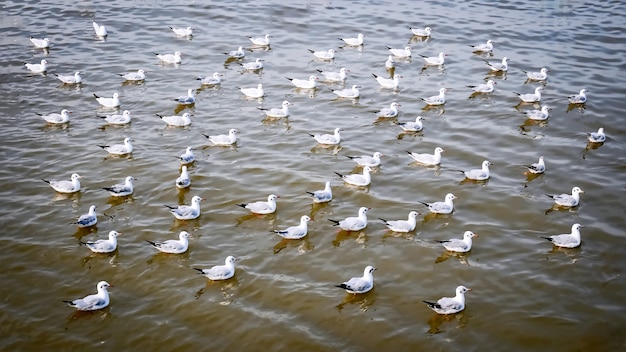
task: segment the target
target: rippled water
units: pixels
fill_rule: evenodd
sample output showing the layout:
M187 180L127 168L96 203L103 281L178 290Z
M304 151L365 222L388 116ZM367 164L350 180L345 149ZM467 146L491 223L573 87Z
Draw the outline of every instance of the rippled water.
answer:
M626 184L624 150L624 18L626 10L622 2L524 1L284 2L264 1L216 2L7 2L1 8L0 126L4 167L0 169L2 233L0 259L5 274L0 289L0 347L4 350L138 350L295 350L318 351L494 350L606 351L624 348L624 206ZM296 90L284 77L306 78L317 69L338 71L340 67L350 68L347 85L362 84L362 97L358 101L336 100L326 83L313 92ZM529 123L521 112L528 109L512 92L531 92L538 83L526 82L523 71L542 67L551 69L543 100L554 108L547 123ZM391 234L377 218L402 219L410 210L427 211L418 201L439 201L449 191L459 196L453 216L420 216L416 232L405 235ZM219 71L225 75L221 88L199 88L191 127L169 128L154 115L182 112L171 99L200 86L194 77ZM333 173L360 172L345 155L372 154L376 150L385 155L368 189L347 188ZM226 62L224 52L250 44L245 35L272 34L271 50L248 50L245 61L264 58L266 68L260 73L243 73L237 62ZM413 46L414 59L399 63L395 71L403 76L398 91L380 88L370 74L385 75L386 46L399 47ZM76 313L60 301L93 293L99 279L112 283L110 308L93 313ZM108 96L117 91L134 118L128 127L105 126L93 94ZM451 295L459 283L471 287L465 312L449 317L437 316L421 302ZM496 93L471 99L467 85L482 83L490 74L482 59L498 60L510 57L510 73L496 76ZM394 101L401 103L399 122L425 116L423 133L403 136L393 120L377 120L374 112ZM356 298L333 286L361 272L366 265L376 265L374 290ZM240 257L234 280L210 282L190 268L220 264L228 254ZM174 238L183 229L193 234L189 251L181 256L159 254L144 241ZM480 234L470 255L450 256L434 241L459 236L467 229ZM177 157L188 146L195 146L198 160L190 169L192 189L178 192L173 183L179 172ZM558 250L540 236L567 232L575 221L584 225L581 248ZM371 207L369 227L358 233L339 232L328 220L354 216L361 205ZM123 232L115 255L93 255L77 241L103 238L112 229ZM176 221L162 204L187 204L195 194L206 198L197 221ZM577 185L585 190L579 208L554 211L545 193L563 193ZM83 191L70 197L57 194L39 179L67 179L73 171L82 174ZM303 213L314 217L307 238L285 242L269 231L296 224ZM235 204L264 199L271 193L280 194L276 215L252 216ZM431 168L414 164L404 151L431 152L437 145L446 149L441 167ZM493 163L491 180L483 183L465 182L455 169L476 168L487 158ZM320 148L306 133L328 132L337 127L345 129L341 148ZM102 190L130 175L137 177L135 195L118 201ZM242 131L237 148L212 147L202 134L226 133L230 127ZM118 143L127 135L136 141L131 157L109 157L96 145ZM294 103L290 119L267 121L258 107L278 107L285 98ZM83 231L70 224L92 204L98 205L98 228ZM330 179L336 198L328 205L313 205L305 191L320 189ZM48 126L35 113L59 112L63 107L73 110L70 125ZM436 94L441 86L451 88L445 108L425 108L420 98ZM527 179L522 165L534 162L544 154L548 169L545 175ZM419 54L433 56L442 51L449 55L444 68L423 68ZM149 72L144 84L123 84L118 74L142 68ZM84 83L79 87L62 86L53 74L65 74L84 71ZM585 88L591 91L585 109L568 106L565 97ZM252 87L262 82L267 96L261 100L244 99L237 87ZM493 58L473 54L468 46L489 40L496 41ZM169 53L183 51L182 65L159 65L153 53ZM21 64L45 59L51 64L47 75L30 74ZM601 146L587 144L585 133L605 127L609 140ZM364 47L339 49L338 37L350 37L365 33ZM307 49L321 50L337 48L337 57L331 64L315 60ZM197 35L191 40L175 37L167 26L195 26ZM47 52L33 48L27 37L50 37L53 47ZM91 20L107 25L110 35L105 42L93 37ZM425 41L411 36L408 26L433 28L432 38Z

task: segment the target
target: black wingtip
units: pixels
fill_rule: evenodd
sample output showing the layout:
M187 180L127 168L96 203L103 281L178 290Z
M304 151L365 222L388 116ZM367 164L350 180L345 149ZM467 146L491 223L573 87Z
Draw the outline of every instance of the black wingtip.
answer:
M293 81L293 79L294 78L284 77L290 81Z
M198 271L200 275L201 274L204 274L203 269L195 268L191 268Z
M425 202L419 201L417 201L417 202L422 204L428 207L429 205L430 204Z
M340 221L335 220L331 219L326 219L329 221L334 223L334 227L335 226L339 225Z
M336 287L344 289L348 289L348 287L344 284L338 284L340 285L335 285L335 287Z
M50 181L45 179L41 179L42 181L48 184L50 184Z
M374 78L378 78L378 76L376 74L372 73L372 75Z
M436 303L427 301L423 300L423 301L428 307L433 308L435 308L439 305Z
M206 134L202 133L204 134L201 134L207 138L210 138L210 136Z
M540 236L540 237L549 241L552 242L552 238L543 236Z
M152 242L152 241L145 240L145 241L155 247L157 246L156 242Z
M307 49L309 52L314 53L315 51L311 49Z
M97 96L94 92L93 96L96 98L100 98L101 97Z
M177 209L177 207L170 206L166 204L163 205L170 209Z
M385 219L381 218L378 219L382 221L386 224L389 222Z
M88 243L80 241L79 241L77 242L81 245L85 245Z
M316 69L317 72L322 73L323 71L319 69Z
M239 206L243 208L244 208L248 205L245 203L241 203L243 204L237 204L237 206Z
M313 193L315 192L312 192L306 191L306 193L312 196L316 195Z
M306 133L310 136L313 137L314 137L316 136L310 133Z
M99 145L97 146L103 149L107 148L109 146L105 145Z
M345 176L337 172L334 172L335 174L342 178Z

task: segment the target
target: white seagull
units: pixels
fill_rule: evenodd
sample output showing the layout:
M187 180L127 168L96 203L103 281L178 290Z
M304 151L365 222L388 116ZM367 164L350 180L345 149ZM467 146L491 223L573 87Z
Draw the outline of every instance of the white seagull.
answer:
M367 266L364 270L362 277L354 277L347 281L335 286L344 289L349 293L354 294L360 294L365 293L369 291L373 288L373 271L377 269L372 266Z
M363 45L364 41L364 36L362 33L358 33L357 37L355 39L354 37L350 38L345 38L341 37L337 39L344 41L343 42L347 45L352 46L358 46Z
M108 239L100 239L95 241L91 241L85 242L79 241L80 244L84 245L94 253L109 253L114 252L117 248L117 236L123 234L116 231L110 231L108 235Z
M256 88L240 88L240 90L246 97L253 98L260 98L264 96L264 91L261 83L259 83Z
M171 54L161 54L155 53L155 54L160 61L164 63L175 64L180 64L182 61L182 55L180 51L175 51L173 55Z
M179 126L177 127L187 126L191 124L191 116L194 116L189 113L190 112L185 112L182 116L174 115L169 116L165 116L158 114L154 114L157 116L169 125L172 126Z
M125 179L124 184L114 184L114 186L102 188L109 192L111 196L118 197L122 197L130 195L133 193L133 181L137 179L132 176L127 176Z
M577 187L573 187L571 195L569 194L556 194L552 195L547 193L546 196L552 198L557 205L561 206L570 207L574 207L578 205L580 200L580 194L585 192L581 188Z
M92 22L92 26L97 37L106 37L108 34L108 32L105 26L104 25L100 25L94 21Z
M189 27L183 27L177 28L179 27L174 27L170 26L169 28L175 33L175 35L183 37L189 37L193 36L193 34L194 28L187 26Z
M340 98L350 98L354 99L360 97L360 92L359 88L362 86L358 85L354 85L350 88L338 90L332 90L332 92L338 96Z
M446 100L445 97L445 93L450 89L448 88L440 88L439 93L439 95L427 97L428 98L421 98L426 104L436 106L445 104Z
M307 80L299 79L292 78L286 77L295 87L303 89L315 89L316 87L316 82L318 79L315 75L311 75Z
M577 223L574 223L571 228L571 233L565 234L554 235L547 237L542 237L552 242L555 246L569 248L573 248L578 247L581 243L581 238L580 229L585 227Z
M37 113L36 114L40 116L48 123L57 124L61 124L69 122L69 113L72 113L72 111L65 109L63 109L60 114L54 113L49 114L45 115Z
M440 164L441 160L441 154L445 151L440 147L436 147L434 150L434 154L422 153L417 153L406 151L412 159L419 163L426 165L436 165Z
M245 55L245 51L244 51L242 46L239 46L237 50L235 50L224 53L225 54L229 56L229 58L238 59L240 59L244 57Z
M488 80L486 84L470 85L466 86L470 88L475 92L478 93L489 93L494 92L495 88L494 86L498 83L492 80Z
M42 59L40 63L38 64L24 63L25 67L29 70L36 73L42 73L47 71L47 66L48 62L46 59Z
M416 211L411 211L408 215L408 220L388 220L380 218L388 228L390 230L396 232L407 233L412 231L416 228L417 220L417 216L421 214Z
M39 39L32 36L30 36L30 40L35 47L43 49L49 48L50 44L50 42L48 38Z
M392 102L388 108L386 107L382 108L381 110L377 112L377 116L380 118L392 118L397 117L398 113L398 108L400 105L396 102Z
M333 49L329 49L326 51L316 51L311 49L307 49L317 58L323 60L331 60L335 58L335 50Z
M130 72L122 74L117 74L120 76L124 78L125 80L130 81L141 81L145 79L145 72L142 68L136 71L138 72Z
M286 100L282 102L282 108L270 108L272 109L258 108L265 112L266 117L273 118L285 118L289 116L289 106L293 104Z
M64 84L77 84L82 83L82 79L81 72L77 71L72 75L63 75L55 74L56 77Z
M437 56L433 57L429 57L424 55L420 55L424 60L425 61L425 65L429 65L433 66L438 65L444 65L445 61L445 57L448 56L446 53L440 52Z
M251 203L247 203L237 204L239 206L249 210L253 213L262 215L266 214L270 214L275 212L277 207L276 200L279 196L270 193L266 202L264 201L259 201Z
M264 60L260 58L257 58L255 61L251 62L243 63L241 64L244 69L252 71L261 69L264 67L263 62Z
M235 273L235 263L238 259L233 256L228 256L225 260L225 265L217 265L207 269L192 268L198 271L202 275L206 276L208 279L216 281L221 280L225 280L229 279L233 277Z
M509 59L506 57L504 57L501 62L490 62L486 60L483 61L489 66L489 67L492 71L499 72L506 72L508 69L508 63Z
M380 85L384 88L397 89L399 86L399 79L403 77L403 76L396 74L394 74L392 79L386 78L372 73L372 75Z
M336 145L340 144L341 140L341 138L340 131L344 131L343 130L342 128L335 128L333 134L308 134L311 136L320 144L327 145Z
M541 92L543 91L543 87L539 86L541 87L536 87L534 93L524 94L523 94L516 92L512 92L517 95L518 95L521 100L526 103L531 103L540 102L541 100Z
M215 71L212 76L202 77L197 77L196 79L201 81L201 84L204 85L212 86L217 85L221 83L221 77L224 75Z
M381 157L383 154L379 152L374 152L372 156L368 155L352 156L345 156L355 162L360 166L365 167L363 166L375 167L379 166L381 163Z
M524 112L529 119L540 121L547 120L549 117L549 112L552 108L546 105L542 105L541 110L531 110Z
M187 94L186 96L179 96L179 97L172 100L176 101L178 104L185 105L190 105L195 104L196 100L193 90L194 89L188 89Z
M393 58L393 55L388 55L388 59L385 61L385 65L386 69L390 70L391 69L395 68L395 62Z
M113 93L112 98L100 97L94 93L93 96L95 97L99 104L105 107L112 108L119 107L121 104L119 99L119 95L117 92Z
M261 37L257 37L247 36L247 38L251 41L253 45L258 46L269 46L270 44L270 40L271 36L268 34L264 35L266 36Z
M480 44L476 45L469 45L473 50L475 52L479 52L488 53L492 52L494 42L491 40L487 40L487 42L485 43Z
M329 82L343 82L346 80L347 76L347 72L351 71L347 69L342 67L338 72L333 71L329 71L317 70L322 76L324 76L326 81Z
M547 79L547 72L549 72L550 71L546 68L541 68L539 72L530 71L526 71L522 70L527 76L529 80L539 81L543 81Z
M455 239L457 238L446 240L438 240L437 242L441 243L444 248L449 251L454 252L464 253L470 251L472 247L472 237L477 237L479 236L471 231L465 231L462 239Z
M182 165L193 163L195 160L195 156L193 152L195 148L191 147L187 147L184 153L183 153L178 157L181 164L184 164Z
M82 214L74 224L77 224L79 228L84 228L88 227L93 226L97 223L96 206L95 205L91 205L87 214Z
M423 301L428 307L437 313L442 315L453 314L460 312L465 309L465 298L464 294L469 291L471 291L471 289L464 286L458 286L456 289L456 297L444 297L440 299L436 302Z
M97 293L95 294L89 295L83 298L72 300L64 300L63 302L67 303L69 307L75 308L81 311L92 311L102 309L108 306L110 302L109 295L107 288L112 287L109 283L105 281L100 281L97 285Z
M310 194L313 198L313 202L316 203L323 203L331 201L333 196L332 194L331 183L330 181L326 181L325 184L325 188L322 190L318 190L311 192L307 191L306 193Z
M104 119L107 123L114 125L122 125L127 124L131 122L131 112L128 110L124 110L122 114L121 115L117 114L103 116L99 116L99 117Z
M181 168L181 172L179 177L176 179L175 184L177 188L182 189L189 187L191 182L190 179L187 169L187 166L183 165Z
M342 229L346 231L359 231L367 227L367 213L370 208L366 207L360 207L358 213L358 217L348 217L340 221L331 219L327 219L335 224L333 226L338 226Z
M63 180L49 180L43 179L41 180L47 183L56 191L60 193L74 193L80 191L81 187L79 179L83 177L76 173L71 175L71 181Z
M188 239L191 235L185 231L181 231L179 235L179 240L154 241L145 241L149 243L154 247L160 251L164 253L176 254L180 254L186 252L189 244Z
M538 161L537 163L533 163L527 166L528 171L532 174L540 174L545 172L546 168L543 156L540 156Z
M206 138L208 138L210 142L217 146L229 146L235 144L237 141L237 136L239 133L238 129L233 128L231 129L230 129L228 134L216 135L212 135L214 136L203 134Z
M586 103L587 99L586 93L590 92L586 89L581 89L579 93L579 94L572 95L568 96L569 103L572 104L582 104Z
M421 116L417 116L415 120L415 121L398 122L397 124L401 127L404 132L418 132L422 130L423 129L423 125L422 121L426 119Z
M606 136L604 130L604 128L600 127L597 132L587 132L587 137L589 142L594 143L602 143L606 141Z
M404 47L406 48L400 49L392 48L387 46L388 49L391 54L396 57L401 58L411 58L412 52L412 48L409 46Z
M426 202L418 201L418 202L427 206L432 213L439 214L448 214L452 213L453 209L454 209L453 200L457 198L453 193L446 194L444 202L424 203Z
M113 155L124 155L132 153L133 149L132 143L133 139L126 137L123 142L123 144L105 145L97 145L107 151L109 153Z
M199 217L201 213L200 208L200 202L205 199L197 195L193 197L192 196L191 205L183 205L173 206L165 205L175 217L176 219L181 220L190 220L195 219Z
M431 27L419 28L408 26L408 27L411 31L413 35L421 37L428 37L430 36L432 32L432 28Z
M273 230L273 232L282 237L286 239L301 239L307 235L308 227L308 222L312 220L309 216L303 215L300 219L300 224L297 226L292 226L287 228L283 230Z
M489 178L490 176L490 172L489 167L491 164L488 160L483 160L481 169L473 169L465 171L463 170L456 170L464 174L466 178L473 180L480 180L478 181L490 179Z
M355 174L345 175L335 172L337 175L347 183L356 186L361 186L359 187L367 186L371 184L371 177L370 173L373 169L369 166L364 166L362 174Z

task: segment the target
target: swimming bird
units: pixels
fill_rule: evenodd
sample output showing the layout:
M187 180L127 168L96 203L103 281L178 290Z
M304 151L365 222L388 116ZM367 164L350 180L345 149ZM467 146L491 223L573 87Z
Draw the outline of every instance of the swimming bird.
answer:
M187 126L191 124L191 116L194 116L188 112L186 112L181 116L175 115L165 116L158 114L154 114L157 116L169 125L172 126L179 126L177 127Z
M437 242L441 243L444 248L449 251L454 252L464 253L470 251L472 247L472 237L477 237L479 236L471 231L465 231L462 239L455 239L457 238L446 240L438 240Z
M316 87L316 82L318 79L315 75L311 75L307 80L299 79L297 79L286 77L295 87L302 89L315 89Z
M191 105L195 104L196 100L193 90L194 89L188 89L187 94L186 96L179 96L179 97L172 100L176 101L178 104L185 105Z
M432 213L441 214L449 214L453 212L454 207L453 200L457 198L453 193L446 194L444 202L424 203L426 202L418 201L418 202L423 204L427 206Z
M494 42L491 40L487 40L487 42L485 43L480 44L476 45L469 45L473 50L475 52L489 53L492 52Z
M170 26L169 28L175 33L175 35L183 37L189 37L193 36L193 34L194 28L187 26L189 27L174 27Z
M261 37L257 37L247 36L247 38L251 41L253 45L258 46L269 46L270 44L270 40L271 36L268 34L264 35L266 36Z
M526 103L531 103L540 102L541 100L541 92L543 91L543 87L539 86L541 87L536 87L534 93L527 94L523 94L516 92L512 92L517 95L518 95L521 100Z
M242 46L239 46L237 50L230 51L225 53L223 53L227 55L231 58L236 59L240 59L244 57L245 57L245 51L244 51Z
M577 223L576 223L571 226L571 233L565 234L554 235L547 237L542 237L552 242L555 246L567 248L573 248L578 247L581 243L581 237L580 230L585 227Z
M546 194L546 196L552 198L557 205L562 206L569 207L573 207L578 206L580 199L580 194L585 192L581 188L577 187L573 187L571 194Z
M343 130L342 128L335 128L333 134L313 134L307 133L311 136L320 144L327 145L336 145L340 144L341 140L341 138L340 131L344 131Z
M72 224L78 224L78 227L83 228L94 226L97 222L96 207L95 205L91 205L87 214L81 214L77 221Z
M344 67L341 67L339 72L331 71L316 70L323 76L324 76L326 81L329 82L343 82L346 80L347 76L347 72L351 72L350 71Z
M258 58L255 61L251 62L243 63L241 64L244 69L252 71L257 70L263 69L264 65L263 64L264 59Z
M547 120L549 117L549 111L553 109L552 108L546 105L542 105L541 110L531 110L524 112L529 119L534 120L540 121Z
M338 96L340 98L351 98L355 99L360 97L360 92L359 88L362 86L358 85L354 85L350 88L338 90L332 90L332 92Z
M597 132L587 132L587 137L589 142L594 143L602 143L606 141L606 136L604 130L604 128L600 127Z
M133 181L137 179L132 176L127 176L125 179L124 184L114 184L114 186L102 188L109 192L111 196L117 197L121 197L128 196L133 194Z
M100 97L94 93L93 96L95 97L99 104L105 107L112 108L119 107L121 104L119 98L119 94L116 92L114 92L112 98Z
M335 224L333 226L338 226L342 229L346 231L359 231L367 227L368 222L367 217L367 211L372 208L365 207L360 207L358 213L358 217L348 217L342 220L338 221L339 220L327 219Z
M337 39L344 41L343 42L347 45L352 46L358 46L363 45L364 41L364 36L362 33L358 33L357 37L355 38L352 37L346 38L341 37Z
M417 153L406 151L412 159L419 163L426 165L436 165L440 164L441 160L441 154L445 151L440 147L436 147L434 150L434 154L422 153Z
M323 60L333 60L335 57L335 50L333 49L329 49L326 51L317 51L310 49L307 50L312 53L316 58Z
M216 281L221 280L225 280L229 279L233 277L235 273L235 263L238 259L233 256L228 256L225 260L225 265L217 265L207 269L193 268L193 269L197 270L200 274L206 276L208 279Z
M33 45L38 48L43 49L49 48L50 44L50 42L48 38L39 39L32 36L29 37L31 38L29 38Z
M581 89L579 93L579 94L572 95L568 96L569 103L572 104L582 104L586 103L587 99L586 93L590 92L586 89Z
M240 88L240 90L246 97L253 98L260 98L264 96L264 91L261 83L259 83L256 88Z
M392 79L386 78L372 73L372 75L380 85L384 88L386 88L395 89L399 87L399 79L403 77L403 76L396 74L394 74Z
M187 147L184 153L182 154L178 157L181 164L185 165L186 164L190 164L194 162L195 160L195 156L193 152L195 148L191 147Z
M527 76L529 80L538 81L543 81L547 79L547 72L549 72L550 71L546 68L541 68L539 72L527 71L522 70Z
M81 187L79 179L83 177L76 173L71 174L71 181L63 180L49 180L43 179L41 180L47 183L56 191L60 193L74 193L80 191Z
M401 127L404 132L417 132L422 131L423 127L423 125L422 121L426 119L421 116L417 116L415 120L415 121L398 122L397 124Z
M492 80L488 80L486 84L472 85L467 85L467 87L471 88L474 92L479 93L490 93L494 91L495 89L494 85L498 83Z
M269 109L263 108L259 108L259 109L264 111L266 116L266 117L273 118L285 118L289 116L289 106L293 104L286 100L282 102L282 108L273 108Z
M388 46L387 47L387 48L392 55L398 58L402 58L406 59L411 58L412 53L412 49L410 46L406 46L406 47L402 49L392 48Z
M108 32L105 26L104 25L100 25L94 21L92 22L92 26L97 37L104 37L108 36Z
M190 179L187 169L187 166L183 165L181 168L181 172L179 177L176 179L175 184L177 188L182 189L189 187L191 182Z
M445 93L450 89L448 88L440 88L439 93L439 95L427 97L428 98L421 98L427 105L438 106L436 105L441 105L445 104L446 100L445 97Z
M201 81L201 84L204 85L212 86L217 85L221 83L221 77L225 75L222 74L217 72L214 72L212 76L202 77L197 77L196 79Z
M531 174L540 174L545 172L546 168L543 156L540 156L538 161L537 163L533 163L527 166L526 166L528 170Z
M377 116L380 118L392 118L397 117L398 113L398 108L400 105L396 102L392 102L388 108L383 108L379 111L377 112Z
M120 76L124 78L125 80L130 81L140 81L145 80L145 71L142 69L140 69L135 72L130 72L122 74L117 74Z
M411 211L408 215L408 220L387 220L382 218L378 218L386 225L389 230L396 232L407 233L412 231L416 228L417 220L417 216L421 214L416 211Z
M40 116L48 123L56 124L60 124L69 122L69 113L72 113L72 111L65 109L63 109L60 114L54 113L49 114L45 115L37 113L36 114Z
M508 63L509 59L506 57L504 57L501 62L490 62L486 60L483 61L489 66L489 67L492 71L499 72L504 72L508 71Z
M105 145L97 145L107 151L109 153L113 155L124 155L132 153L133 149L133 146L131 142L134 141L133 139L126 137L123 142L123 144Z
M192 220L197 218L201 215L200 202L205 199L197 195L191 198L191 205L183 205L173 206L165 205L175 217L176 219L181 220Z
M154 241L150 241L146 240L147 242L160 251L164 253L175 254L180 254L186 252L189 244L188 239L191 235L185 231L181 231L179 235L179 240Z
M306 193L310 194L313 198L313 202L316 203L323 203L331 201L333 196L332 194L331 183L330 181L326 181L325 186L323 190L317 190L313 192L311 192L307 191Z
M117 248L117 236L123 234L113 230L108 233L108 239L100 239L95 241L91 241L85 242L79 241L80 244L84 245L94 253L109 253L114 252Z
M81 72L77 71L72 75L63 75L55 74L56 77L64 84L70 84L68 85L82 83L82 79Z
M179 51L175 51L173 55L171 54L161 54L155 53L155 54L159 60L163 63L174 64L178 64L182 63L182 53Z
M365 186L369 186L371 183L371 177L370 173L373 169L369 166L364 166L362 174L355 174L345 175L335 172L337 175L347 183L352 185L361 187Z
M100 116L99 117L104 119L107 123L114 125L122 125L127 124L131 122L131 112L128 110L124 110L122 114L121 115L117 114L110 115Z
M411 31L413 35L421 37L427 37L431 36L432 30L432 28L431 27L419 28L408 26L408 27Z
M107 289L112 286L108 282L104 281L100 281L97 285L97 293L95 294L89 295L83 298L72 300L64 300L63 302L67 303L69 307L75 308L80 311L92 311L102 309L108 306L110 302L109 295Z
M308 231L308 222L312 220L309 216L303 215L300 219L300 224L297 226L292 226L287 228L283 230L273 230L273 232L282 237L286 239L300 239L306 236Z
M471 291L471 289L464 286L458 286L456 289L456 297L445 297L441 298L436 302L423 301L428 307L437 313L442 315L453 314L463 311L465 308L465 298L464 294L469 291Z
M445 62L445 57L448 56L446 53L440 52L437 56L433 57L429 57L424 55L420 55L424 60L425 61L425 65L430 65L434 66L437 65L439 66L444 64Z
M354 277L347 281L335 286L341 288L354 295L359 294L365 293L369 291L373 288L373 271L377 269L372 266L367 266L364 270L362 277Z
M29 70L36 73L42 73L46 72L48 67L47 66L48 62L46 59L42 59L39 64L24 63L25 67Z
M375 167L379 166L381 163L381 157L383 154L379 152L374 152L372 156L368 155L352 156L345 156L355 162L360 166L364 166Z
M464 174L466 178L473 180L477 180L480 181L489 179L490 175L489 165L490 167L491 163L487 160L482 161L482 165L481 169L473 169L465 171L463 170L456 170Z
M393 60L393 55L388 55L388 58L385 62L385 66L387 70L390 70L396 67L394 58Z
M240 132L236 129L232 128L233 129L230 129L228 134L216 135L212 135L214 136L203 134L206 138L208 138L210 142L217 146L229 146L235 144L237 141L237 136Z
M236 204L239 206L249 210L253 213L262 215L266 214L270 214L275 212L277 207L276 200L279 196L272 194L268 196L267 202L264 201L260 201L249 203Z

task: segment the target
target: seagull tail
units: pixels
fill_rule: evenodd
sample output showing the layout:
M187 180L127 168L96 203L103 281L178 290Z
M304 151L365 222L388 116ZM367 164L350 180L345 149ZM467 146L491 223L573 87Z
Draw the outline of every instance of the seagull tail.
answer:
M211 136L206 134L201 134L207 138L211 138Z
M554 198L554 195L549 194L545 194L546 196L550 198Z
M521 95L521 93L513 91L513 93L519 96Z
M97 99L101 98L100 97L94 93L93 96Z
M376 74L372 73L372 76L377 79L378 77Z
M349 287L345 284L341 283L343 284L335 285L335 287L336 287L344 289L349 289Z
M293 81L293 79L294 78L284 77L290 81Z
M388 222L386 219L381 218L378 218L385 223L387 226Z
M79 241L77 242L81 245L87 245L87 243L85 242Z
M441 307L436 303L423 300L423 301L428 307L432 309Z
M313 137L314 137L316 136L310 133L306 133L310 136Z
M177 207L170 206L166 204L163 205L166 206L168 208L174 210L172 209L177 209Z
M50 181L45 179L40 179L43 181L48 184L50 184Z
M154 114L157 116L162 119L163 117L163 116L159 114Z
M159 247L158 246L156 242L146 240L146 242L150 244L155 247Z
M474 85L468 85L466 87L471 88L475 88L478 86Z
M420 201L416 201L428 207L429 205L429 203L424 202Z
M345 176L337 172L334 173L336 174L340 177L342 178Z
M309 52L314 53L315 51L311 49L307 49Z
M314 192L305 191L307 192L305 193L312 195L310 196L315 196Z
M239 206L243 208L245 208L247 205L247 203L240 203L242 204L237 204L237 206Z
M204 274L203 269L197 268L191 268L198 271L200 275Z
M331 219L326 219L334 223L334 226L338 226L340 222L340 221L335 220Z
M551 242L552 242L552 238L543 236L540 236L540 237L545 239Z
M98 145L98 147L105 149L106 148L110 146L106 145Z

